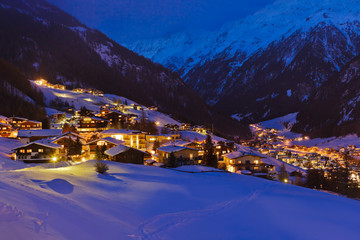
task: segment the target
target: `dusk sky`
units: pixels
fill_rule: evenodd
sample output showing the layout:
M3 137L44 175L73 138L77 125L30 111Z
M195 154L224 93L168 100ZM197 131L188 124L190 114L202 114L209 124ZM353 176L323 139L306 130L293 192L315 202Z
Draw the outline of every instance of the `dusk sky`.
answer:
M144 39L155 38L185 30L214 30L227 22L243 18L247 15L255 12L266 5L273 2L275 0L180 0L47 0L65 10L90 27L99 29L115 40L122 42Z

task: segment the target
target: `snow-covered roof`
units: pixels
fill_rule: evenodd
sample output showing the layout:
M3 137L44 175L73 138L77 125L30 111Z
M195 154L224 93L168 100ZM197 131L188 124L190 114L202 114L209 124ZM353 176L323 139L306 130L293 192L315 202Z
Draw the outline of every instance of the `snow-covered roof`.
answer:
M144 133L138 130L134 130L120 129L108 129L101 132L101 135L119 134L135 134Z
M120 144L116 146L105 151L105 155L106 154L112 157L118 155L118 154L126 151L130 149L131 148L124 145Z
M222 155L225 157L230 159L234 159L245 156L255 156L263 158L264 158L266 157L262 155L262 154L254 152L234 151L236 152L232 152Z
M50 116L56 114L63 114L65 113L52 108L45 108L47 115Z
M27 123L28 122L33 123L40 124L41 122L33 120L26 120L22 123Z
M168 152L168 153L181 151L184 150L188 149L196 151L198 151L197 149L191 148L180 146L175 145L171 145L169 146L165 146L158 148L158 151Z
M0 122L0 125L7 126L7 127L11 127L12 126L6 123Z
M30 137L34 137L34 136L38 137L42 137L55 136L60 135L62 131L61 129L42 129L38 130L19 130L18 133L18 137L23 138Z
M20 117L10 117L10 119L16 119L20 120L27 121L28 119Z
M103 121L109 121L109 120L102 118L94 116L87 116L82 119L89 118L94 120Z
M48 141L44 141L40 140L38 141L30 142L30 143L23 145L13 149L14 150L21 148L23 148L34 144L44 146L50 148L59 149L57 148L62 148L62 146L57 144L52 143Z
M54 137L50 139L52 143L53 142L58 141L64 138L67 139L71 138L73 141L77 141L77 140L79 137L80 142L83 144L87 143L86 142L84 138L80 136L78 137L77 134L72 135L70 134L62 134L62 135Z
M180 146L184 147L192 143L193 142L191 142L180 140L176 141L163 144L162 146L172 146L177 145L175 146Z
M122 144L120 144L116 146L105 151L105 155L106 154L113 157L114 156L126 151L130 149L133 149L137 151L146 154L144 155L149 155L149 153L142 151L138 149L129 147Z
M117 145L125 143L125 141L120 140L110 137L104 137L106 138L97 139L90 142L85 145L88 145L98 141L106 141L113 144Z
M0 115L0 120L7 121L8 121L8 118L4 116Z

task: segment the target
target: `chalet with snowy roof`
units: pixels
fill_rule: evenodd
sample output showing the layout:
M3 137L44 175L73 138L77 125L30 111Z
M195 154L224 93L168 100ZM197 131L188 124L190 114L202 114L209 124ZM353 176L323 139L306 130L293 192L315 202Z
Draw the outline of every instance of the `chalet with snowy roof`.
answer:
M54 122L58 122L65 119L66 117L66 113L64 112L54 111L50 113L48 113L49 118Z
M76 88L71 91L73 91L77 93L84 93L85 90L81 88Z
M196 149L200 151L202 151L204 147L203 146L203 145L193 141L175 140L177 141L174 141L170 143L163 144L162 146L178 146L190 148ZM201 156L200 152L199 153Z
M223 155L224 162L226 165L228 171L232 172L236 172L240 170L246 170L254 172L260 172L266 170L264 169L270 167L261 160L265 158L263 155L257 153L240 151L236 151L234 152L228 153Z
M99 90L93 90L93 95L100 96L102 97L104 94L104 92Z
M222 141L219 141L214 147L214 155L215 153L220 161L223 159L223 155L229 153L233 151L234 146L230 144L230 145Z
M18 117L10 117L9 119L9 123L14 127L18 127L17 128L21 126L19 125L23 122L27 121L29 119Z
M194 131L201 134L208 134L209 132L207 128L203 126L194 126L192 129L192 131Z
M120 140L125 141L124 145L138 149L143 150L145 150L147 145L146 138L146 134L147 133L136 130L118 129L109 129L102 132L101 132L100 136L103 138L107 137L111 137Z
M0 137L9 137L12 131L12 127L11 125L6 123L0 122Z
M46 86L48 84L47 80L43 79L38 79L40 80L35 80L34 83L38 85L41 85Z
M148 106L148 109L154 111L158 111L158 107L154 106L150 106L149 108Z
M79 125L78 130L81 132L90 132L103 131L107 129L107 126L109 121L103 118L96 117L92 116L88 116L86 117L82 117L79 121Z
M131 105L134 110L141 110L139 111L143 110L143 107L140 105L132 103Z
M180 129L180 130L185 131L190 131L191 129L191 125L187 123L183 123L185 124L181 124Z
M22 122L18 125L19 129L24 130L38 130L42 129L42 123L37 121L29 120L25 120L27 121Z
M49 138L50 143L51 142L62 146L62 149L59 150L59 155L66 156L68 155L68 151L71 145L73 146L77 141L79 138L79 142L83 145L87 143L86 142L85 139L81 136L75 133L71 132L67 132L65 133L64 133L52 138Z
M64 90L66 90L66 87L64 85L58 84L54 84L56 85L53 85L55 89Z
M0 123L10 124L9 119L7 117L0 115Z
M130 118L125 114L121 112L114 110L102 109L104 110L101 110L99 115L104 118L110 121L110 123L109 121L110 126L118 126L121 124L119 123L131 122Z
M96 155L96 149L99 148L97 149L105 148L106 150L114 147L120 144L124 144L126 142L121 140L120 140L110 137L107 137L103 138L97 139L85 144L85 150L88 154L90 158L91 159L95 159Z
M144 164L144 160L146 156L150 156L151 155L143 151L130 147L121 144L116 146L105 151L105 154L109 156L110 160L113 161L125 163L142 164Z
M199 150L197 149L179 146L173 145L168 145L170 146L166 146L158 148L158 158L160 163L164 163L165 164L167 163L167 159L169 158L171 153L174 153L174 156L178 159L183 159L183 161L186 161L192 164L198 163L200 159L199 154Z
M179 126L176 124L166 124L165 123L164 128L170 129L172 131L178 131L179 130Z
M51 161L58 156L59 149L63 148L62 147L61 145L56 144L45 141L35 141L19 147L13 149L13 151L15 151L16 160L25 161L23 162L30 163L36 163L49 162Z
M60 129L42 129L40 130L20 130L19 129L17 138L18 137L22 143L27 144L27 143L43 139L48 138L55 137L61 134L62 130Z

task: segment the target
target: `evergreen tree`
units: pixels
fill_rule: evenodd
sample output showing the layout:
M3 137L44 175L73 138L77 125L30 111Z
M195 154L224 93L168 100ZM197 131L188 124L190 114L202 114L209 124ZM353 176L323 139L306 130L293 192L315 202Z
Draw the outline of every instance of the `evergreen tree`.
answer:
M168 134L169 133L169 129L165 127L162 127L161 130L161 134Z
M283 163L280 168L278 175L278 177L279 181L283 182L287 182L289 179L288 172L286 170L285 163Z
M63 125L62 132L63 133L70 132L77 133L75 126L68 124L70 123L66 123Z
M309 188L322 189L327 189L328 187L328 182L326 178L324 176L324 170L310 169L307 171L307 175L306 179L305 186Z
M171 152L169 158L168 157L166 166L170 168L174 168L177 167L177 160L173 152Z
M155 151L155 153L160 146L160 143L157 139L154 143L153 147L153 151Z
M79 112L80 116L90 116L91 115L91 111L89 110L84 106L81 107Z
M142 110L142 112L139 123L139 129L140 131L144 131L145 133L147 126L147 121L144 110Z
M46 118L42 120L42 129L50 129L51 128L51 124L50 119L51 118L47 117Z
M216 155L214 153L214 145L213 145L211 136L208 134L205 142L204 149L203 162L202 160L203 165L204 165L216 168L218 167L218 163Z
M105 145L102 145L100 149L101 155L101 159L107 159L108 157L105 153L105 152L107 149Z
M96 146L95 155L96 159L100 160L102 157L101 151L99 147L100 146Z
M74 145L74 152L75 154L73 155L81 155L82 151L82 142L81 144L80 140L78 136Z

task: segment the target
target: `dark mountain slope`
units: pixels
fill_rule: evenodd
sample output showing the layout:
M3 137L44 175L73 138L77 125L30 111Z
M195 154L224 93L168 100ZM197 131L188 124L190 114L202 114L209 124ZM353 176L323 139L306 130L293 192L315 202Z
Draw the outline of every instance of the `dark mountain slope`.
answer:
M300 112L297 117L298 123L293 128L294 131L311 133L312 137L325 136L334 136L345 135L351 133L356 133L360 136L360 57L358 56L351 61L337 74L333 77L316 92L311 99L312 104L306 109Z
M45 110L41 107L43 104L43 98L42 93L37 91L36 88L32 87L30 83L24 74L19 71L19 69L2 59L0 59L0 114L10 117L11 116L16 116L28 118L41 121L46 119L46 115Z
M0 56L17 66L32 79L44 78L54 83L61 83L71 87L83 86L96 88L108 93L113 93L127 97L145 105L157 105L161 111L169 113L178 118L198 123L216 124L216 128L221 131L223 127L223 121L219 123L215 120L220 117L211 111L204 101L192 90L186 86L177 74L121 46L107 37L99 31L88 28L71 16L42 0L0 0ZM248 129L228 119L234 126L233 134L249 134Z

